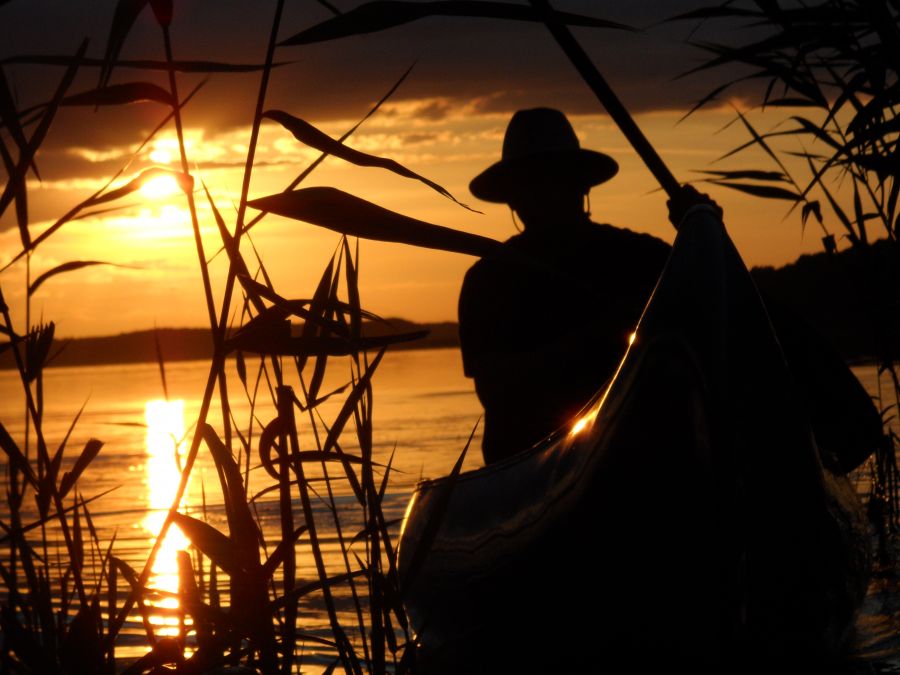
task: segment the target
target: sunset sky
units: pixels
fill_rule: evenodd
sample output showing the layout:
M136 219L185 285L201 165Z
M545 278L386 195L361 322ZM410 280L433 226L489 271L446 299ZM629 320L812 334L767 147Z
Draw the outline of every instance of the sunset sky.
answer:
M503 240L515 232L508 208L479 202L468 192L468 180L499 157L505 124L516 109L537 106L559 107L570 116L583 146L612 154L621 165L619 176L591 192L592 218L673 240L663 194L541 24L434 18L385 31L312 46L279 48L266 106L306 119L335 138L350 128L414 61L416 67L392 99L347 142L357 149L391 158L443 185L458 199L485 213L471 213L414 181L329 158L303 185L331 185L416 218ZM31 262L32 278L67 260L104 260L124 267L92 267L50 279L33 297L32 316L55 320L59 336L101 335L160 326L202 326L206 319L196 251L183 196L158 185L121 203L129 208L69 223L38 249ZM661 20L704 3L693 0L601 2L559 0L556 8L625 23L641 30L633 32L578 28L574 33L630 109L653 144L681 180L697 180L707 168L775 168L761 152L749 152L713 165L722 154L747 140L746 132L732 122L735 106L745 110L752 92L741 92L678 124L686 109L729 75L717 71L674 80L704 58L686 39L739 39L736 33L713 34L690 23L658 25ZM29 174L29 223L33 237L128 163L119 185L151 165L176 167L179 157L173 124L165 128L134 158L135 149L167 112L163 105L149 102L119 107L62 108L37 159L41 180ZM0 58L19 110L50 99L63 68L8 63L10 56L33 54L69 55L89 36L88 56L103 57L115 1L11 0L0 4ZM216 74L183 111L192 174L206 183L229 224L233 224L260 74ZM471 257L388 244L361 241L362 304L378 314L427 321L455 320L459 287ZM275 1L176 0L172 35L175 58L262 63ZM814 223L803 233L797 214L785 218L789 203L757 200L723 189L708 189L725 209L728 228L748 265L780 265L821 249L821 231ZM338 234L270 215L250 234L280 294L308 298L338 241ZM280 191L319 154L303 146L278 124L264 123L249 195L259 197ZM161 32L147 8L126 40L121 58L163 59ZM322 3L288 2L279 36L283 39L331 16ZM18 263L0 275L0 286L18 321L24 317L25 264ZM12 206L0 220L0 264L5 264L22 248ZM208 255L221 244L205 196L196 195ZM111 82L149 81L166 86L159 72L118 68ZM214 293L220 298L227 268L222 255L211 266ZM70 92L96 87L98 70L84 67ZM749 112L760 129L772 129L788 114ZM205 77L179 73L178 84L182 97ZM360 4L355 0L334 0L342 12ZM242 250L250 261L254 253L246 244Z

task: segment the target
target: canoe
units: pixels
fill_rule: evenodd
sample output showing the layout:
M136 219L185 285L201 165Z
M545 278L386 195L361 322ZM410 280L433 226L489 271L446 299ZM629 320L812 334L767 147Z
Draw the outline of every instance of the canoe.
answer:
M680 665L694 672L754 672L798 668L795 672L820 672L840 661L851 639L854 616L865 593L869 562L865 519L848 480L823 465L766 311L747 271L717 214L698 206L680 229L672 253L616 374L569 425L520 455L478 470L420 483L410 503L401 530L398 563L405 605L417 642L420 673L534 672L663 672Z

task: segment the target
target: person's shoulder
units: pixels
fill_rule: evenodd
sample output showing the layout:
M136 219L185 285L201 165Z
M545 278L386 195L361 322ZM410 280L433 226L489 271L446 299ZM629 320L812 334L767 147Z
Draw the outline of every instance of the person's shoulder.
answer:
M501 272L507 272L513 258L507 255L508 251L503 251L503 248L519 250L527 250L529 247L529 241L520 233L509 238L502 243L502 247L495 253L488 254L480 258L471 265L466 274L467 277L476 277L493 274Z
M661 252L667 252L671 249L671 245L656 236L643 232L639 232L623 227L615 226L610 224L590 222L584 230L585 236L592 237L612 243L617 243L650 249L655 249Z

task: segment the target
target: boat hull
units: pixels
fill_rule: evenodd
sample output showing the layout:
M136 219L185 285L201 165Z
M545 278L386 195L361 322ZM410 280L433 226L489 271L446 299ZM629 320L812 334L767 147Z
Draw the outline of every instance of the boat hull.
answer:
M400 543L400 570L407 610L420 646L420 668L425 672L526 672L607 666L645 672L679 663L700 671L749 669L768 664L833 664L839 659L850 637L854 613L864 593L868 563L865 524L847 481L824 470L807 422L800 413L791 379L765 311L744 266L716 216L701 212L684 224L666 268L640 322L634 342L614 378L567 428L518 456L480 470L419 485L405 520Z

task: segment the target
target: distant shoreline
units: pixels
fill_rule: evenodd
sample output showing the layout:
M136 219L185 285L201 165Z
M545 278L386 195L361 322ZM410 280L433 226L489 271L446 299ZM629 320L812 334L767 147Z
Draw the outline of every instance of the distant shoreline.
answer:
M213 355L211 331L205 328L160 328L107 336L55 339L50 350L51 359L46 367L69 367L153 363L157 362L157 339L160 352L165 363L210 359ZM418 323L393 318L384 323L364 322L362 332L365 337L428 331L428 336L412 341L398 343L390 347L392 351L449 348L459 347L458 330L456 322ZM10 370L16 368L12 353L8 350L0 355L0 370Z
M873 268L880 283L889 288L900 286L900 270L896 266L895 252L888 241L877 241L872 244L864 257L852 249L829 255L825 253L803 255L794 262L779 268L763 267L751 269L751 274L765 297L778 301L821 334L848 363L855 365L873 364L878 350L873 319L880 319L867 304L872 299L860 290L859 280L867 277L860 268ZM212 358L212 341L209 328L167 328L124 333L119 335L55 340L50 355L58 354L48 365L54 367L140 363L155 363L157 335L164 362L173 362ZM391 345L392 350L459 348L458 326L456 322L418 323L392 317L385 322L363 321L362 336L369 337L429 331L423 339ZM900 353L900 331L894 322L887 338L896 353ZM0 369L15 368L11 352L7 350L0 355ZM539 317L534 326L538 330Z

